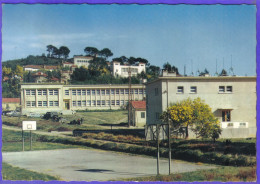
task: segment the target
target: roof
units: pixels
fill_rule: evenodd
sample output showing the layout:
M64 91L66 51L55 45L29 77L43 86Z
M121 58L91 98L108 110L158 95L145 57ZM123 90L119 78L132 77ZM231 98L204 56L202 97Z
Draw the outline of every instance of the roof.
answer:
M57 69L58 67L59 66L54 66L44 65L44 69Z
M131 101L132 107L136 109L146 109L146 101Z
M2 98L2 103L20 103L20 98Z
M59 79L54 77L52 77L51 80L54 81L59 81Z
M31 75L36 77L41 76L46 77L47 75L47 74L40 72L38 72Z
M27 65L23 67L26 68L30 68L39 69L44 68L40 65Z
M73 63L67 62L62 63L65 64L73 65Z
M74 56L74 58L82 58L89 59L93 59L93 57L91 56Z

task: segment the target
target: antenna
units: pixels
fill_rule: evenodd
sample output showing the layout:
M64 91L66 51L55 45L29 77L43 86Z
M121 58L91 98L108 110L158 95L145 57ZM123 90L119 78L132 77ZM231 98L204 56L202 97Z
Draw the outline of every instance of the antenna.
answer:
M184 65L184 76L186 76L186 65Z
M224 56L223 59L223 70L225 68L224 61Z
M218 75L217 69L218 65L218 62L216 58L216 70L215 75Z
M193 60L191 58L191 76L194 76L193 69Z
M229 70L230 74L233 75L234 75L232 64L232 54L231 56L231 66Z

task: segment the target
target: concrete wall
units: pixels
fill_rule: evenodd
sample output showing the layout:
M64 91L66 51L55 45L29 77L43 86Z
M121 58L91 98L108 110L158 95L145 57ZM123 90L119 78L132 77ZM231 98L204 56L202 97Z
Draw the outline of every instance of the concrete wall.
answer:
M161 113L167 109L167 105L170 106L170 105L188 98L194 99L199 97L206 102L212 109L212 111L217 118L222 122L222 110L228 109L231 110L231 122L248 122L248 128L256 128L256 77L162 77L155 81L147 84L147 124L161 123L155 117L155 113ZM232 86L232 92L219 92L219 86ZM178 86L183 86L183 93L178 93ZM191 92L191 87L195 87L194 86L198 89L196 93ZM155 95L156 88L158 88L159 95Z

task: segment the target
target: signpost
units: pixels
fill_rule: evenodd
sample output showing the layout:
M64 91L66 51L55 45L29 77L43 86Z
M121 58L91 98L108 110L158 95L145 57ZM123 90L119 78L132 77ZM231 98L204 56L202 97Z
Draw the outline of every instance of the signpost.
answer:
M22 124L22 138L23 144L22 142L23 148L23 152L24 150L24 131L29 130L30 132L30 150L32 150L32 130L36 130L36 121L23 121Z

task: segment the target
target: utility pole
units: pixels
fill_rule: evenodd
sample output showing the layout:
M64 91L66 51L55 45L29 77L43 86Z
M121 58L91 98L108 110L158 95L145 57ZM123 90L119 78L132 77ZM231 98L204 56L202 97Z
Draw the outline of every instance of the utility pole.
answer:
M130 104L132 100L131 89L131 70L130 65L128 69L129 81L129 86L128 101L128 127L130 127L131 123L131 117L132 119L131 114Z
M159 175L159 160L160 156L159 143L159 124L156 124L156 131L157 145L157 175Z
M170 127L169 114L167 113L168 130L168 144L169 148L168 146L169 162L169 176L171 173L171 134ZM167 81L167 87L166 85L167 89L166 88L167 92L167 111L169 107L168 103L169 105L169 97L168 93L169 95L168 88L168 79Z

